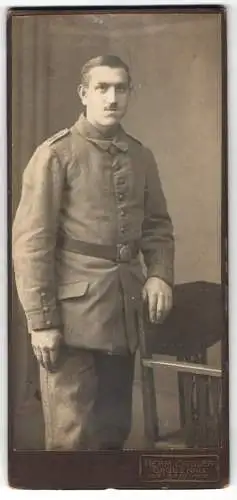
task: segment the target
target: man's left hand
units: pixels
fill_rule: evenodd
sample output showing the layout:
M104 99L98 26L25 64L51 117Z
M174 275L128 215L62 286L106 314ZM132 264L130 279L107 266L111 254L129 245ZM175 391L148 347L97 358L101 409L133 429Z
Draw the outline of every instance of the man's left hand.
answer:
M169 313L171 309L173 304L172 293L172 288L166 283L161 279L157 277L151 277L147 279L147 280L143 288L142 294L143 300L147 303L149 315L149 320L153 323L161 323Z

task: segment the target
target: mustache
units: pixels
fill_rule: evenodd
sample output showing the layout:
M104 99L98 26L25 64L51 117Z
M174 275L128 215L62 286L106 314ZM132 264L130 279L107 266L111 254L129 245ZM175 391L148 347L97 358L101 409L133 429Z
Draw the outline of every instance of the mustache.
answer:
M112 105L103 109L106 111L116 111L118 108L118 106L116 105Z

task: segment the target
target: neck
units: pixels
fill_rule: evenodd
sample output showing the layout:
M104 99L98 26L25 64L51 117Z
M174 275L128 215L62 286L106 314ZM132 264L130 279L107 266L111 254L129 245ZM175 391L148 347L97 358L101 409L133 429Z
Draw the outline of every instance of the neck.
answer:
M111 126L104 126L100 124L96 123L92 120L85 114L85 116L88 122L100 132L101 134L102 135L107 138L112 138L116 135L119 125L120 124L116 124Z

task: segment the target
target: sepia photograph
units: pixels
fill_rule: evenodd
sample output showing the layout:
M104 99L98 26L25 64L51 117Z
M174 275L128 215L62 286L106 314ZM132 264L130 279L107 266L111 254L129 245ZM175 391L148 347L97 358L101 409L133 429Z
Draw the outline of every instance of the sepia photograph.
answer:
M11 308L9 322L9 477L14 486L27 488L144 487L220 487L228 480L228 381L227 144L225 12L223 8L164 8L102 9L10 9L8 20L8 156L10 203L8 226L10 243L9 283ZM68 475L59 475L65 468L71 469ZM25 477L30 466L35 472Z

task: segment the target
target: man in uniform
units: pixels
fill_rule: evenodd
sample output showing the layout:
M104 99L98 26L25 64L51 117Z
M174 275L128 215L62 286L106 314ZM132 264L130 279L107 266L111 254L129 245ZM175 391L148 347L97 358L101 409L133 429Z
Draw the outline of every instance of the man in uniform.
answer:
M172 226L153 155L149 150L123 130L120 123L127 109L131 88L131 79L128 67L119 57L109 55L93 58L83 67L78 92L85 110L73 126L56 134L38 147L27 165L23 177L22 195L13 226L13 253L16 281L19 297L25 311L33 350L39 363L42 399L46 436L46 450L122 449L130 431L131 425L132 391L135 352L138 346L137 317L141 298L146 302L150 322L161 322L172 307L172 294L174 243ZM140 251L143 255L147 270L146 279L143 273L139 256Z

